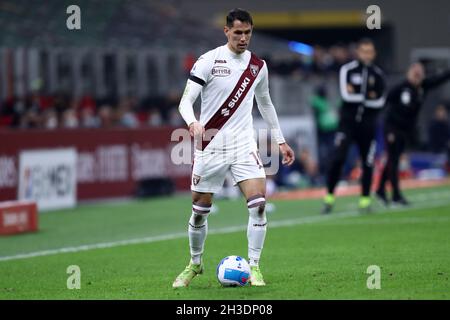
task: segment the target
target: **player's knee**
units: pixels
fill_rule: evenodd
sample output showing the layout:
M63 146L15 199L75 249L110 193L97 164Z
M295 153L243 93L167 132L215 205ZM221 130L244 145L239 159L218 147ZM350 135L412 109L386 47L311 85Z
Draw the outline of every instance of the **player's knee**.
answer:
M192 194L192 199L194 204L209 206L211 206L212 202L212 194L208 193L204 193L194 192Z
M205 223L210 212L212 204L211 203L193 202L192 208L192 212L191 223L195 225L195 226L202 225Z
M247 205L251 216L252 215L256 217L254 218L261 218L265 216L265 207L266 201L264 195L260 194L248 198L247 201Z

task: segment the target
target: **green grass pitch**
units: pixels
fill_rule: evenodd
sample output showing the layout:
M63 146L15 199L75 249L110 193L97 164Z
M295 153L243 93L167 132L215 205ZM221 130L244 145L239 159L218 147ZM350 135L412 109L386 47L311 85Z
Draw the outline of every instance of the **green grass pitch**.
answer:
M407 209L385 209L376 205L374 213L362 215L356 211L357 197L338 197L335 213L327 216L320 216L321 200L295 200L273 201L276 211L268 213L269 226L260 267L267 283L267 287L222 288L216 280L215 269L220 260L227 255L247 255L246 225L247 213L244 200L217 200L218 213L210 215L208 236L204 253L205 273L194 280L190 287L176 290L171 287L172 281L188 262L189 256L187 225L191 203L189 196L86 205L70 210L42 213L40 217L40 232L0 238L0 299L274 299L450 299L450 189L446 187L409 190L406 194L414 205ZM67 267L75 264L81 269L81 289L67 289ZM371 265L378 265L381 271L381 289L367 289L367 268Z

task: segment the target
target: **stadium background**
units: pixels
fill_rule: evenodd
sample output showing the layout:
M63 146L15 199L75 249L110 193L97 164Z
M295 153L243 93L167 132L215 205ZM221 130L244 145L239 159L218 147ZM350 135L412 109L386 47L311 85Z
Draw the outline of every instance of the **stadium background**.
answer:
M176 109L189 71L199 54L226 42L221 28L227 11L234 7L243 7L254 15L255 30L250 49L265 59L269 65L271 92L285 134L294 147L299 160L294 169L281 170L279 175L271 177L271 193L278 212L297 210L303 203L311 217L318 212L318 200L301 200L298 205L284 200L282 191L290 191L294 199L314 198L315 190L322 193L323 177L318 153L317 124L312 102L319 90L325 90L330 107L338 111L340 102L337 87L337 69L352 57L355 42L364 35L373 39L378 50L377 62L387 73L389 86L402 78L409 63L416 60L424 61L428 75L450 67L450 5L448 1L438 0L431 5L425 1L378 1L382 16L381 30L368 30L366 25L368 1L226 1L194 1L118 0L50 1L2 0L0 4L0 178L0 201L33 199L37 197L74 198L62 205L58 202L40 204L40 232L31 235L0 238L1 255L6 261L17 255L106 241L121 241L138 237L164 236L164 232L182 230L187 216L168 214L176 221L174 230L163 226L164 209L181 211L188 207L189 199L184 194L189 188L190 164L174 165L169 156L176 141L170 141L172 130L185 126ZM430 134L437 107L442 104L449 111L450 82L429 94L421 114L416 139L402 165L402 175L412 187L447 185L448 152L445 147L433 149L435 138ZM45 151L68 149L76 152L75 164L68 165L69 175L42 174L46 164L31 162L35 168L41 166L40 172L26 171L26 152L38 155ZM359 177L358 164L354 156L350 156L343 175L343 184L356 185ZM66 8L74 3L81 8L81 30L68 30ZM240 219L232 215L226 220L226 209L233 211L236 203L219 200L219 226L225 228ZM446 186L428 191L440 203L448 196ZM110 198L131 201L130 208L123 208L103 201ZM83 228L89 225L90 234L63 236L75 230L74 223ZM156 221L125 216L132 210L143 216L148 209ZM134 202L129 198L144 197L167 195L167 198ZM101 226L109 219L118 223L114 228L103 230ZM383 162L383 144L380 139L377 162ZM152 228L128 224L129 219L137 223L152 223ZM265 126L255 111L256 127ZM75 208L58 211L58 205ZM177 203L173 209L163 201ZM71 179L75 179L76 188L70 188ZM28 298L26 290L17 295ZM421 191L413 190L413 195L421 195ZM94 207L85 203L94 199ZM164 293L156 297L173 297ZM447 116L445 125L448 131L449 120ZM79 216L68 217L69 211Z

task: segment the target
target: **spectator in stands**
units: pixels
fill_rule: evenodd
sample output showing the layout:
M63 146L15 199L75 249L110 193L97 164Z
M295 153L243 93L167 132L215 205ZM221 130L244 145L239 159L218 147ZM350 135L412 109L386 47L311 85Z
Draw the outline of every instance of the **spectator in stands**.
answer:
M152 108L149 113L148 124L149 126L153 127L160 126L163 124L163 120L161 114L157 108Z
M64 128L71 129L78 128L79 124L76 109L73 107L67 109L62 112L61 121L61 127Z
M42 124L43 128L48 129L54 129L58 127L58 118L57 114L53 108L49 108L45 110L43 114L43 122Z
M331 70L331 67L333 63L333 61L332 57L328 51L324 48L322 46L316 45L315 47L314 45L313 58L313 71L317 73L325 73Z
M26 109L33 109L37 112L43 110L41 99L40 95L36 92L32 92L28 97L26 103Z
M338 72L342 66L343 65L350 61L350 53L348 49L345 45L341 44L338 44L331 47L330 46L329 52L332 58L332 62L330 67L333 71Z
M23 115L20 120L20 128L26 129L37 128L41 127L41 117L37 109L33 108L28 109Z
M81 98L79 102L79 106L80 110L87 109L95 110L96 108L96 102L92 96L91 94L85 93Z
M119 125L124 127L131 128L135 128L139 127L139 121L136 114L133 109L134 104L135 106L135 102L132 97L128 97L121 99L121 100L118 107L117 114Z
M84 128L99 128L100 126L100 120L95 114L94 110L90 108L82 108L80 112L80 126Z
M5 107L6 107L8 111L7 112L13 116L12 126L17 127L21 126L22 122L22 118L24 115L26 111L26 102L25 98L19 98L11 97L5 101Z
M71 101L70 97L67 93L63 92L58 92L54 97L53 107L54 107L56 112L61 116L65 110L71 106L71 105L76 102Z
M333 148L334 138L338 125L338 116L335 108L331 103L328 98L326 86L322 84L317 87L312 97L310 102L314 112L315 118L318 145L319 165L319 170L321 174L325 174L327 169L327 164L329 160L330 154Z
M110 105L104 104L106 105L102 105L99 109L98 114L100 125L101 128L109 128L113 127L115 123L114 114L112 107Z
M25 97L16 97L12 98L11 102L13 103L13 109L18 118L17 123L20 128L40 128L41 124L42 117L41 116L42 109L40 104L40 100L38 94L33 93Z
M435 108L434 115L429 125L429 141L428 145L431 152L436 153L442 153L447 151L448 144L450 140L450 126L448 112L444 104L440 104Z

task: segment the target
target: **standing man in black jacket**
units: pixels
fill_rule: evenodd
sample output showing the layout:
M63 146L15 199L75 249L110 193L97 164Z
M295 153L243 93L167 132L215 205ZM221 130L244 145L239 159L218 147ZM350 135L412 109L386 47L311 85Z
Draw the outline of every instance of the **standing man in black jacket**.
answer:
M363 172L361 181L362 189L359 207L360 211L369 212L371 204L370 191L376 145L375 135L377 117L385 102L385 86L384 72L377 66L373 64L376 54L375 46L370 39L361 39L357 46L357 59L346 64L341 67L339 77L340 92L343 102L341 109L339 128L335 137L335 149L327 177L327 186L328 192L324 199L324 205L322 213L330 213L335 202L334 191L341 175L341 170L346 159L349 148L354 141L358 145Z
M385 189L385 185L388 179L392 187L392 203L406 206L410 204L401 193L399 183L398 173L399 160L407 142L413 137L416 126L417 119L427 93L432 89L440 85L450 79L450 69L438 75L425 78L424 66L419 62L411 64L407 72L406 79L391 89L388 95L387 102L388 107L385 121L384 136L386 144L387 156L387 161L383 169L382 175L376 193L377 198L386 205L390 204L386 194Z

